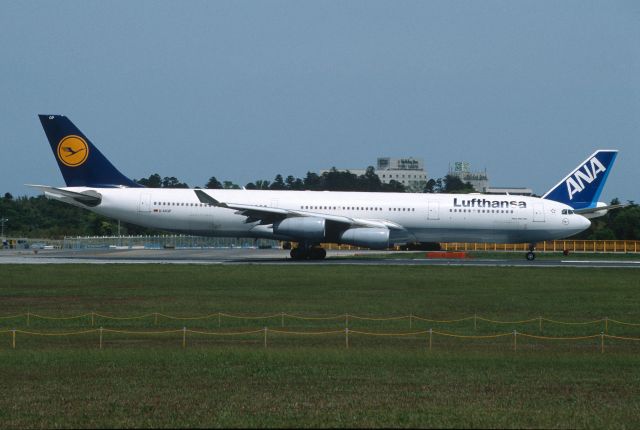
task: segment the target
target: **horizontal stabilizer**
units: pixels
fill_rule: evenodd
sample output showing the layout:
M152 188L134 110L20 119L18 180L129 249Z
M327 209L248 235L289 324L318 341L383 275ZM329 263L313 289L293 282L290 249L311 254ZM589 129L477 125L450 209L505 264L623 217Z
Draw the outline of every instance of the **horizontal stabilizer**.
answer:
M96 191L90 190L83 192L76 192L50 186L27 184L26 185L40 190L46 194L48 194L56 198L62 198L64 197L72 199L87 206L94 207L100 204L102 200L102 196L98 193Z

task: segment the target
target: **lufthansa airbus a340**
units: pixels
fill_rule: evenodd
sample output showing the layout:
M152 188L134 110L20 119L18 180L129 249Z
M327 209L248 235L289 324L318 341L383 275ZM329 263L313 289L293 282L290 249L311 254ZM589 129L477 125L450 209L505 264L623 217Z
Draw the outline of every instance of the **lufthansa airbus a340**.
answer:
M617 150L597 150L541 198L507 195L290 191L203 189L167 189L145 188L126 177L114 167L89 139L64 115L39 115L40 119L67 187L30 185L43 191L47 197L90 210L102 215L142 226L180 233L207 236L263 238L295 242L299 245L291 250L292 259L323 259L327 254L319 245L323 243L347 244L375 249L384 249L397 244L417 242L483 242L532 244L526 258L535 259L533 244L540 241L566 238L590 227L589 218L603 215L613 207L597 201L617 155Z

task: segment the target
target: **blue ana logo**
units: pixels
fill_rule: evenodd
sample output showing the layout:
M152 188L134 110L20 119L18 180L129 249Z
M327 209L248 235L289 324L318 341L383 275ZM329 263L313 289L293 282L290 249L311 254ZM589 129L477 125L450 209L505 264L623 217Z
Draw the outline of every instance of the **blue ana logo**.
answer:
M569 199L572 200L574 195L584 190L587 185L592 183L597 177L599 173L607 171L605 167L596 157L592 157L589 161L577 169L566 181L566 183Z

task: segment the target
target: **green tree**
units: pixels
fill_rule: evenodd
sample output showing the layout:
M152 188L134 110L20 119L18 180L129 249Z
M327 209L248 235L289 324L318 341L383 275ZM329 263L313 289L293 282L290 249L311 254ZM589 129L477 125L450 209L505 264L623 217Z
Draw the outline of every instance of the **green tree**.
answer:
M368 166L364 174L358 177L358 189L361 191L377 192L382 190L382 183L377 175L373 166Z
M212 176L209 180L205 186L205 188L210 189L222 189L223 187L222 183L219 182L215 176Z
M165 177L162 181L162 187L165 188L189 188L189 186L185 183L180 182L176 177Z
M266 180L257 180L256 179L255 184L256 189L261 190L268 190L270 185L270 181Z
M284 180L281 174L277 174L274 179L269 188L269 189L274 190L284 190L286 187L284 181Z
M162 179L160 175L156 173L154 173L147 178L143 178L139 180L133 180L136 182L146 187L151 188L161 188L162 186Z
M442 181L444 186L442 191L445 193L454 193L461 194L465 193L476 192L472 185L468 182L464 182L458 177L454 175L446 175Z
M226 189L240 189L240 186L230 181L223 181L223 188Z

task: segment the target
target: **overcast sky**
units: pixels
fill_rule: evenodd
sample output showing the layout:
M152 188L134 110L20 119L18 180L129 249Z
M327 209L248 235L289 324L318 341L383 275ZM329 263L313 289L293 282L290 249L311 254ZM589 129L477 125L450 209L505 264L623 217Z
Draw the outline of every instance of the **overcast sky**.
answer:
M0 94L1 166L0 193L35 195L24 183L65 185L36 114L66 114L127 177L141 178L157 172L162 176L175 176L192 186L203 186L211 175L243 185L258 178L272 180L277 173L298 176L329 167L365 168L380 156L424 158L429 177L442 177L452 161L467 160L474 169L487 169L492 186L528 186L541 195L597 148L615 148L621 151L601 200L619 199L640 201L638 166L640 159L640 2L634 1L276 1L5 1L0 1Z

